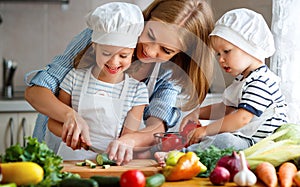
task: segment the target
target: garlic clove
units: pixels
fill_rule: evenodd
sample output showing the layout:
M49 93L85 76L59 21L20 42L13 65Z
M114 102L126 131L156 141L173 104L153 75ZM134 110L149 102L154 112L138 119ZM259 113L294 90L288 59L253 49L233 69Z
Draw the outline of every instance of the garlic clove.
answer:
M239 186L251 186L257 183L257 178L254 173L250 170L248 169L244 153L243 151L240 151L241 166L242 166L240 171L235 175L233 181Z

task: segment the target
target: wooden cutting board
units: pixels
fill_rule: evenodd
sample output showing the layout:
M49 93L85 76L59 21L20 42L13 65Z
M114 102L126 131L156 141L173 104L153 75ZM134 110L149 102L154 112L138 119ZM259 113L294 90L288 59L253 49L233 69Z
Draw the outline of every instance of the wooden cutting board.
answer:
M76 162L82 162L80 161L66 161L62 164L63 168L62 171L70 172L79 174L82 178L88 178L95 175L112 176L121 176L121 174L125 171L132 169L137 169L143 172L145 176L150 176L155 174L161 171L162 168L161 168L155 160L147 159L135 159L137 160L133 160L127 164L122 166L112 166L106 169L103 169L102 166L98 166L95 168L89 168L89 166L75 166Z

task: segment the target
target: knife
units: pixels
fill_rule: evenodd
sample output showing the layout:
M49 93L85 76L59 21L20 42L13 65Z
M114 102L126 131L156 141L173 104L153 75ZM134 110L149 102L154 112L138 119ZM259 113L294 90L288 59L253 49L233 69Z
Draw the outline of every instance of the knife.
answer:
M99 153L104 153L104 151L97 148L91 145L92 146L87 146L87 150L94 151L92 152Z

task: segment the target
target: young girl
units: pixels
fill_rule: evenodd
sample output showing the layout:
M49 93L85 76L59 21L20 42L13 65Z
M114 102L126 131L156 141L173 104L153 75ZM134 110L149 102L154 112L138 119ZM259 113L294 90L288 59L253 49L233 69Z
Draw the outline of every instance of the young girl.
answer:
M198 119L209 119L213 116L216 121L206 126L199 127L190 134L188 150L193 150L199 148L205 149L212 144L220 148L233 147L236 149L245 149L273 133L279 126L287 122L287 105L280 89L280 79L273 73L269 69L265 64L265 59L271 56L275 50L273 36L267 24L261 15L251 10L245 9L236 9L226 13L218 20L214 29L210 35L212 45L217 55L220 66L228 73L235 77L233 83L226 88L223 94L223 102L196 109L183 120L181 124L181 130L188 120L198 121Z
M87 16L87 25L93 30L92 41L92 47L96 57L96 62L90 68L76 68L71 70L66 76L60 86L59 99L66 104L72 107L84 120L87 123L92 145L96 149L104 152L111 141L119 137L120 135L136 131L140 125L144 108L148 103L148 92L145 84L134 79L124 72L128 69L132 61L133 54L138 38L142 31L144 22L142 14L139 8L135 5L127 3L112 2L103 5L97 8ZM73 150L62 142L58 150L58 155L62 156L64 160L72 160L95 159L97 153L83 149L79 150ZM49 118L48 129L61 138L62 132L62 124ZM88 58L82 58L82 64Z

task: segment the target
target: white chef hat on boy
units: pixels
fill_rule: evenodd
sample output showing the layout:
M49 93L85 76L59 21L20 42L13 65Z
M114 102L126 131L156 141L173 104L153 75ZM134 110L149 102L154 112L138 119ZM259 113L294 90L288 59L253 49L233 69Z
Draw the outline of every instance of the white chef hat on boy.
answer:
M215 27L210 36L218 36L224 39L233 44L252 56L264 62L265 58L267 58L273 55L275 51L274 39L272 34L269 28L262 15L251 10L244 8L240 8L229 11L222 16L216 23Z
M92 41L96 43L101 44L131 48L135 48L139 37L144 27L144 20L143 15L140 8L136 5L128 3L122 2L110 2L112 3L107 3L98 7L93 11L89 13L86 17L86 21L89 28L93 30L92 37Z

